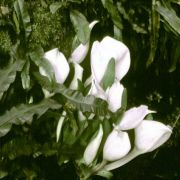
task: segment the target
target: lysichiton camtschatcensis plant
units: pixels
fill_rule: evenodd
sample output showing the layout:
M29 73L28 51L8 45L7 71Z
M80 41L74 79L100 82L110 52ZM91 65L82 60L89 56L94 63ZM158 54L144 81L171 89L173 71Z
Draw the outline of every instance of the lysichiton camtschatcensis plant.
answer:
M107 36L100 41L95 41L92 45L90 55L90 65L88 70L79 64L85 60L89 49L90 43L89 41L84 44L80 44L73 50L68 62L63 53L56 48L49 51L44 54L44 58L50 63L54 72L55 81L59 86L51 96L46 96L48 93L44 90L46 98L52 98L55 93L59 92L68 99L62 110L57 126L56 135L56 140L60 145L63 150L67 148L72 153L66 154L60 153L64 164L73 159L80 179L88 179L93 175L99 175L104 177L110 179L112 175L110 171L120 167L127 163L139 155L155 150L163 144L170 138L172 131L171 127L155 120L146 120L147 115L156 112L151 110L145 105L140 105L137 107L133 107L126 110L127 98L126 91L121 81L128 71L130 67L130 53L128 47L123 43L111 37ZM63 84L67 81L72 70L70 67L72 62L74 74L70 81L68 86ZM133 130L135 135L134 144L131 144L131 142L128 130ZM46 76L51 81L49 75L44 69L40 67L40 71L41 75ZM83 71L90 71L89 78L83 81ZM90 31L98 21L94 21L89 25ZM71 101L76 101L72 109ZM83 108L78 106L77 103L82 104ZM92 106L86 109L86 106ZM100 107L98 110L98 104ZM81 93L81 98L79 97Z

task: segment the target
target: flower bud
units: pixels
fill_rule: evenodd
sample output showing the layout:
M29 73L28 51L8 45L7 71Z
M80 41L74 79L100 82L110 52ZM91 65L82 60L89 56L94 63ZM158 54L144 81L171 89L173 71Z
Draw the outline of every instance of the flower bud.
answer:
M142 106L132 108L126 111L123 115L122 119L119 124L118 127L122 130L126 130L133 129L139 125L140 124L147 114L154 112L155 111L150 111L146 105L140 105Z
M86 44L82 44L82 43L74 49L71 55L70 59L72 62L81 63L85 58L88 52L89 48L89 40ZM98 21L93 21L93 22L89 24L89 27L91 31L94 26Z
M137 149L143 153L150 152L154 150L166 142L170 137L172 133L172 128L169 126L167 126L160 122L149 120L143 120L139 126L135 129L135 145Z
M103 149L103 159L109 161L115 161L125 156L130 150L131 146L128 134L127 132L123 132L119 130L115 129L114 129L108 136Z
M117 81L113 83L113 84L110 88L108 92L108 100L107 98L108 104L108 109L113 112L115 112L121 107L122 99L123 92L124 88L123 85L122 85Z
M90 165L93 161L95 158L99 148L103 135L103 129L101 123L98 131L98 132L96 136L87 146L84 153L84 157L83 155L86 165Z

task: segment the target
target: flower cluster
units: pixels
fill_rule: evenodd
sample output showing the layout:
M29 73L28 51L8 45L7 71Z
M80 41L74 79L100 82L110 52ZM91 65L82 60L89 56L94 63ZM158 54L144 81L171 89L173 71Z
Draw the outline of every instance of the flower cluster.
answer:
M119 167L130 161L138 155L152 151L160 146L168 140L172 132L172 128L154 120L147 120L146 116L154 111L149 110L146 105L141 105L138 107L134 107L124 112L123 113L121 119L118 123L112 125L112 130L107 137L103 144L102 157L104 164L102 168L108 171ZM122 98L124 90L124 86L122 85L121 81L128 71L130 66L130 53L128 48L123 43L108 36L106 36L101 42L95 41L92 46L90 60L91 72L91 76L89 79L89 83L91 86L88 95L92 95L107 102L109 111L115 113L122 107ZM69 64L64 55L56 48L45 53L44 58L52 65L57 83L63 84L68 76L70 69ZM69 59L69 62L72 62L74 66L75 74L73 79L69 87L70 89L77 90L78 86L78 80L82 80L83 74L83 69L80 64L85 58L88 52L89 46L89 41L85 44L79 44L72 53ZM98 130L86 147L83 155L84 163L90 167L96 158L98 150L102 144L102 140L104 135L104 130L101 123ZM134 145L131 144L128 131L134 129L135 136ZM63 116L58 126L57 141L58 141L64 118ZM89 26L90 30L98 22L94 20ZM41 67L40 72L42 75L49 76ZM82 117L83 117L83 113L79 112Z

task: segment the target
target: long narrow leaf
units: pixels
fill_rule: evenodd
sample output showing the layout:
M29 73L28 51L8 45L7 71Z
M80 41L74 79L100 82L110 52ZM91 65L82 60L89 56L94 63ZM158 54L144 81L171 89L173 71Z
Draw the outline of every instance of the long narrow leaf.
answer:
M62 95L66 98L68 102L75 105L76 107L77 108L83 112L87 111L90 112L94 112L100 114L104 114L107 110L107 106L106 102L96 98L95 97L90 95L88 96L83 96L83 94L81 92L72 90L67 88L63 85L59 84L54 84L50 83L46 77L44 77L37 73L34 73L34 75L38 81L41 85L43 87L49 91L51 92L58 93Z
M24 124L24 123L32 121L33 117L35 114L39 117L45 113L48 109L58 109L62 106L55 101L50 99L46 99L41 102L42 103L36 104L22 104L16 107L14 107L5 113L4 115L0 116L0 130L1 130L0 134L1 136L6 134L8 131L6 130L5 132L5 129L3 134L3 128L6 128L7 130L7 125L8 123L10 127L10 124Z
M17 16L20 23L20 25L22 29L23 31L24 29L25 34L26 39L30 34L32 30L30 23L30 17L28 13L26 5L24 1L25 0L16 0L14 4L14 8Z
M166 24L168 24L172 31L176 36L180 36L180 19L176 14L175 10L171 7L167 5L168 6L166 6L165 2L163 6L161 3L157 3L156 9L160 15L164 18Z
M13 83L15 79L17 70L17 66L18 66L16 62L15 63L11 64L13 63L9 63L9 65L5 68L0 70L0 99L1 99L4 92L7 91L11 83Z
M159 35L160 21L160 17L158 13L155 9L156 4L154 3L157 1L153 0L152 3L152 8L150 20L150 47L151 45L150 50L149 57L146 64L147 64L148 67L153 61L155 56L155 55L157 47Z

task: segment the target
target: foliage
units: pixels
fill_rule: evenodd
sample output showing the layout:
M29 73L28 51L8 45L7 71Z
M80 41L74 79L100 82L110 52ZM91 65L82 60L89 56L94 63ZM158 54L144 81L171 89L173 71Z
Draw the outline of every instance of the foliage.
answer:
M87 24L96 18L100 23L93 29L91 40L100 39L106 34L111 35L127 44L131 52L132 64L130 73L123 81L128 89L129 107L141 103L147 103L151 107L158 110L161 114L154 116L174 126L174 119L179 119L179 98L180 84L179 80L180 72L179 66L180 60L180 33L179 0L154 0L146 2L142 0L130 1L126 0L122 1L104 0L99 1L71 0L63 1L39 0L35 1L29 0L1 0L0 5L0 137L0 179L53 179L62 178L61 173L68 172L63 179L77 178L76 174L69 176L69 169L76 168L74 164L68 163L73 157L80 157L92 136L101 122L99 118L104 117L103 128L109 133L112 128L111 124L118 118L108 111L106 102L87 95L89 86L85 87L81 81L77 91L68 89L65 85L59 85L54 82L54 74L49 64L43 58L44 52L57 46L68 58L70 55L72 42L75 35L84 44L90 40L90 32ZM149 169L147 161L151 160L156 156L159 165L163 160L158 159L163 155L169 157L168 150L172 151L171 159L177 159L178 155L176 150L179 144L179 130L180 124L178 120L175 125L175 132L170 142L162 151L158 151L147 156L147 160L142 161L138 160L121 170L115 172L115 178L119 179L119 172L129 179L129 171L139 178L145 177L139 172L134 172L133 167L138 167L139 171L143 168L147 174ZM179 169L174 169L167 175L168 166L160 172L150 170L154 173L165 178L180 178ZM59 120L64 110L68 113L64 121L60 142L56 142L56 128ZM77 120L79 111L83 112L86 119L92 116L91 112L95 113L96 124L90 120L83 122ZM38 67L45 67L51 78L51 82L46 78L40 75L38 71ZM113 73L109 80L105 75L103 81L105 90L115 77ZM44 88L54 95L46 99L43 94ZM111 174L105 171L100 171L100 175L111 178ZM113 58L107 71L113 72L114 67ZM127 95L124 91L123 102L126 108ZM85 61L82 66L89 67L89 62ZM91 72L85 72L87 78ZM170 159L166 158L168 162L173 163ZM121 109L118 115L125 110ZM102 151L103 138L100 150ZM151 173L150 177L155 178Z

